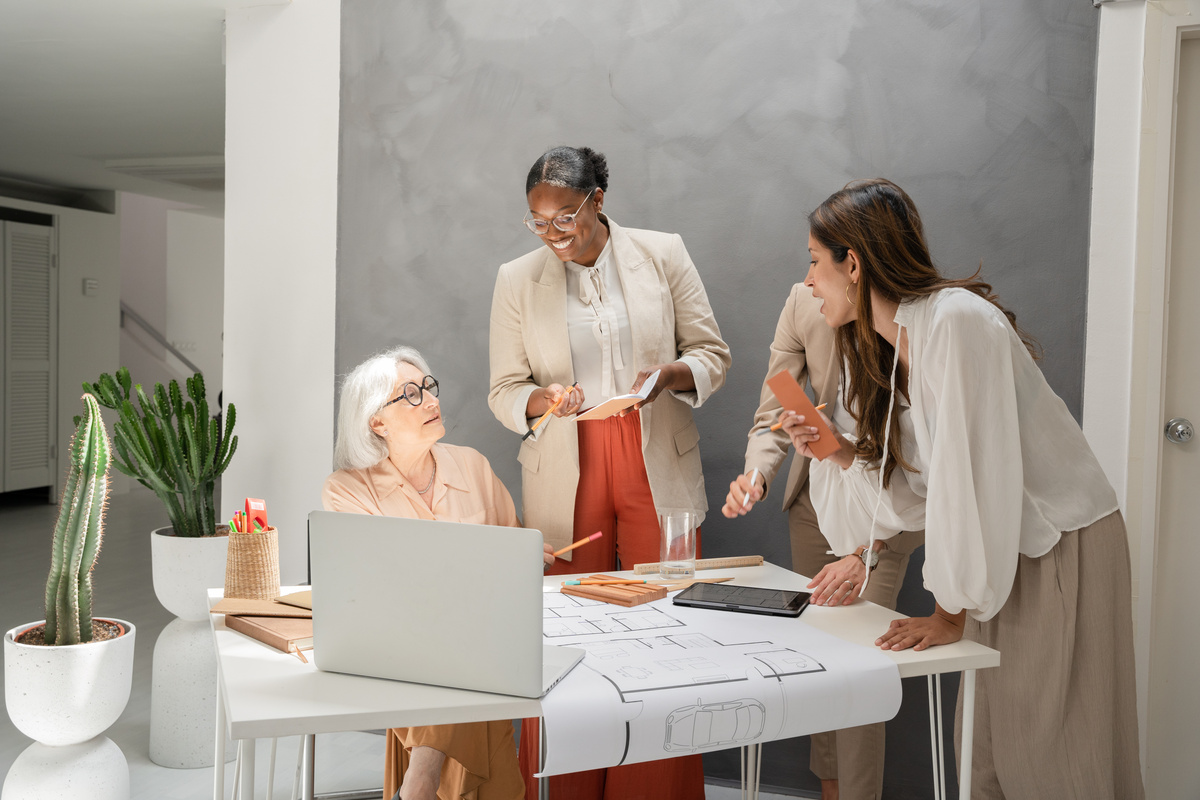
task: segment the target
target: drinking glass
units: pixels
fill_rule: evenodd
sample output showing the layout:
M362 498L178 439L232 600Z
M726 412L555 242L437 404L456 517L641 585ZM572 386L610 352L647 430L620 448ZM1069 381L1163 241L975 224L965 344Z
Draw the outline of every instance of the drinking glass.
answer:
M694 577L695 571L696 537L696 515L693 511L678 509L663 509L658 512L661 534L660 559L660 574L663 579L684 579Z

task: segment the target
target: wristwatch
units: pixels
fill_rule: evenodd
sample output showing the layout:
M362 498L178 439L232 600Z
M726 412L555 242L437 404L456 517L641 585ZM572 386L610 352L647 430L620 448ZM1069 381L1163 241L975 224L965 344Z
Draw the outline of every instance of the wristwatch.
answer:
M878 566L879 560L879 553L872 549L867 547L862 547L854 554L860 558L869 571L873 571Z

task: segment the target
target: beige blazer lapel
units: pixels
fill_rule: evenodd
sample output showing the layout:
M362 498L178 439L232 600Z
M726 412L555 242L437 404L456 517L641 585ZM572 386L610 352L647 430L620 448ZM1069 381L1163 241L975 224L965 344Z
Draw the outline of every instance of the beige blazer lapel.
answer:
M664 357L660 351L665 338L663 330L662 289L658 274L650 257L635 247L629 236L615 223L608 218L613 253L626 302L634 354L634 367L639 371L648 366L674 359L674 354ZM615 387L619 393L627 392L632 387Z
M566 317L566 292L565 265L546 248L545 259L540 277L532 285L531 305L532 319L528 321L535 332L538 347L541 351L541 358L530 358L531 365L541 366L549 371L546 375L533 374L535 381L542 385L557 381L568 384L574 381L572 359Z

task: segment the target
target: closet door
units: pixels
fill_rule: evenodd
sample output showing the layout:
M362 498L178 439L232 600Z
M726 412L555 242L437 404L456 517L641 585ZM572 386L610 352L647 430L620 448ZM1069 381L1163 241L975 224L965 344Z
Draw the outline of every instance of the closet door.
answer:
M0 490L6 491L54 485L56 467L54 447L56 411L57 309L57 277L53 228L9 221L3 223L3 276L4 282L3 337L3 452Z

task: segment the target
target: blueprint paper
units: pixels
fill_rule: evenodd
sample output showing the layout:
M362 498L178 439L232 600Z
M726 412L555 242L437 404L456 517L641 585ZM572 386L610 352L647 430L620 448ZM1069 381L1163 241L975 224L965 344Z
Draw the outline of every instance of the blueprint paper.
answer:
M544 642L584 648L588 655L542 701L547 740L544 776L705 752L886 720L896 715L902 698L898 667L881 652L842 641L806 625L802 618L780 618L675 606L669 598L630 608L549 592L544 594Z

